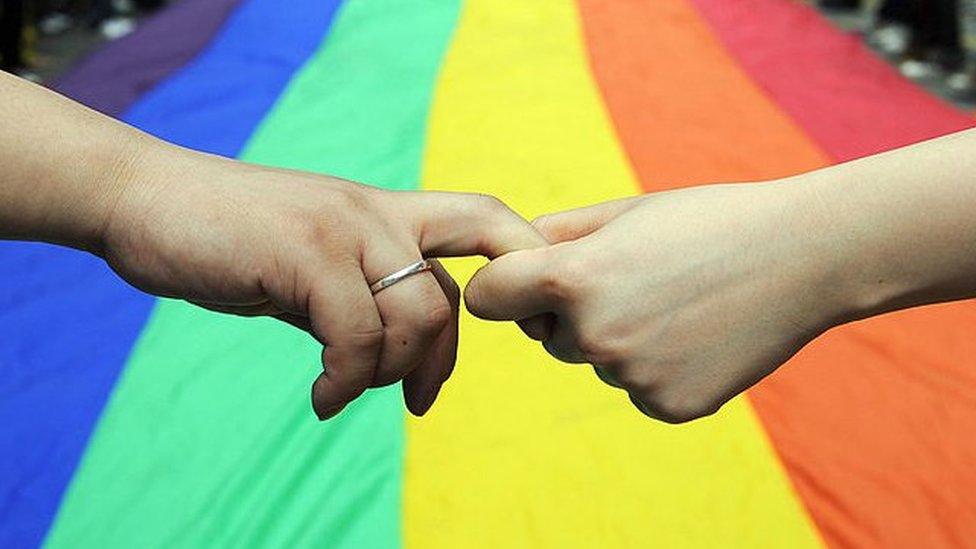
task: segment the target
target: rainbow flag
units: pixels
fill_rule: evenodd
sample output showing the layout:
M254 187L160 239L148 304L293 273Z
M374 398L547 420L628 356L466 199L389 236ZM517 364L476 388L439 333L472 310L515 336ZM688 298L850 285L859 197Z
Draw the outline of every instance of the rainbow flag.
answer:
M370 391L332 422L317 423L308 404L308 386L319 370L317 345L308 336L271 320L227 317L132 290L95 258L44 244L2 243L0 261L0 547L100 548L171 547L487 548L510 547L971 547L976 545L976 310L973 301L929 307L845 326L817 340L783 368L712 417L679 427L649 421L587 369L557 363L511 326L463 318L459 365L433 411L420 421L406 416L396 387ZM633 194L712 182L749 181L789 175L973 126L974 118L925 94L800 2L777 0L183 0L131 35L87 59L58 85L63 92L154 134L186 146L252 162L338 175L387 188L474 191L497 195L527 217ZM448 263L463 282L481 262L473 259Z

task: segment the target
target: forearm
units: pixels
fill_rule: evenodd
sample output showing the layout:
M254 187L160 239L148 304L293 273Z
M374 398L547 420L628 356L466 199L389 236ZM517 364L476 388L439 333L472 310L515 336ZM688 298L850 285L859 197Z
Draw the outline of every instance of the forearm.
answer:
M821 249L830 250L820 257L831 271L829 279L837 285L836 294L845 301L840 316L846 319L862 318L918 305L976 297L976 131L971 130L800 176L796 180L805 188L806 198L818 212L812 234Z
M5 99L0 108L0 238L44 241L97 251L103 229L129 175L137 166L141 150L154 140L144 134L49 91L4 73L0 73L0 93Z

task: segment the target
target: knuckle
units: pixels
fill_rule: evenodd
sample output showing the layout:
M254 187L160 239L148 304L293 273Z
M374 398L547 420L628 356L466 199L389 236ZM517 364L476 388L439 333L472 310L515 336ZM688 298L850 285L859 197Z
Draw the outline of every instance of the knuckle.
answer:
M523 219L516 213L504 202L495 196L483 194L477 194L474 202L476 210L474 214L487 222L498 224L501 227L511 227L514 222L521 224L525 223Z
M452 307L438 285L426 285L420 296L420 306L414 308L414 310L406 320L404 328L408 330L415 337L428 338L439 334L449 323L453 315Z
M551 214L545 214L535 218L531 221L531 225L537 230L541 233L546 234L547 230L553 225L555 217Z
M627 361L629 353L618 337L613 334L607 334L600 331L583 329L576 337L576 343L579 350L590 363L613 367L623 364ZM633 368L620 368L628 372L637 371Z
M332 208L342 212L358 212L371 209L371 194L368 187L361 186L350 182L348 185L342 185L332 189L331 196Z
M501 200L493 196L477 194L473 200L468 201L469 215L474 227L472 243L479 254L493 257L520 248L515 243L529 238L525 235L532 233L526 221Z
M439 302L428 307L423 315L421 323L421 330L428 335L437 335L447 326L451 319L452 313L450 306L444 299Z
M591 333L585 332L580 334L576 338L577 346L581 353L591 362L597 364L609 364L613 363L607 355L612 354L611 350L604 340Z
M301 232L303 244L320 253L331 262L339 261L346 257L347 248L346 244L361 241L361 237L353 223L348 223L343 215L334 215L326 216L313 214L305 217L305 222L299 224L305 227Z
M534 229L546 239L552 242L562 241L566 239L566 227L563 218L560 214L544 214L532 220L531 224Z
M477 202L477 206L479 211L492 217L511 214L510 208L502 201L498 198L492 195L482 194L479 193L475 195Z
M588 276L584 262L575 257L578 254L554 253L554 248L559 248L564 245L557 245L542 252L549 255L545 260L545 269L542 275L542 286L541 291L549 298L561 302L571 302L577 300L585 290L588 284Z
M335 249L337 242L358 241L362 238L361 226L363 220L374 208L372 195L369 188L349 184L330 189L328 200L316 208L303 208L301 217L307 229L307 240L326 252Z
M672 390L668 391L660 391L643 400L655 418L670 424L677 424L684 423L714 414L720 407L722 403L693 394L680 391Z
M631 367L625 367L617 369L617 378L629 391L634 392L640 395L652 395L658 387L656 376L642 369Z
M382 345L384 334L384 330L381 324L374 325L372 322L366 322L364 325L356 327L343 336L344 344L357 349L372 349L377 348Z

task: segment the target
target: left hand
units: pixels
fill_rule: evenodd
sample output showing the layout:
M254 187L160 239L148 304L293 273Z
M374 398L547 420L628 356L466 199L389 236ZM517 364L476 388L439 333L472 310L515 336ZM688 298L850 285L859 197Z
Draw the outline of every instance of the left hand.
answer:
M456 355L459 289L447 272L435 261L432 272L418 273L373 295L368 285L397 270L428 257L481 254L491 257L520 248L546 245L546 241L527 222L496 199L476 194L400 192L386 191L335 178L255 166L154 143L133 160L96 245L91 246L129 283L152 294L183 299L214 311L247 316L270 316L304 329L324 345L324 370L312 388L313 407L321 419L331 418L367 389L401 381L408 410L420 416L429 409L453 368Z

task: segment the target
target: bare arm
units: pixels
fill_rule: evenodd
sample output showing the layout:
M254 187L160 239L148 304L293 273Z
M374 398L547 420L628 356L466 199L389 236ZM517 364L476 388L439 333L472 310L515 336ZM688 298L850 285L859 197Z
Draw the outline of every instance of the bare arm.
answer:
M811 202L819 202L821 211L819 231L836 254L830 260L844 279L843 309L858 318L923 304L976 297L976 130L970 130L800 176L795 181L809 189Z
M0 114L0 238L43 240L80 248L92 249L100 245L100 234L121 191L122 180L133 170L139 150L150 147L152 141L144 134L77 105L64 97L0 71L0 94L4 99Z
M517 251L495 260L478 273L466 290L466 302L474 314L493 320L519 319L545 312L555 313L559 320L545 347L556 357L572 362L590 362L603 381L626 390L637 407L652 417L677 423L712 413L731 398L771 373L811 340L841 323L922 304L976 297L976 130L966 132L775 182L709 186L642 196L548 216L535 221L536 227L555 245L545 249Z
M322 419L331 417L368 388L404 380L404 395L411 412L424 414L455 365L459 288L440 265L372 295L369 284L427 256L484 254L490 256L546 242L529 224L495 199L478 195L435 193L393 193L334 178L249 165L171 146L43 89L0 72L0 206L0 238L40 240L87 250L102 256L116 272L137 287L157 295L184 299L211 310L248 316L269 315L306 330L324 345L324 370L312 387L313 406Z

